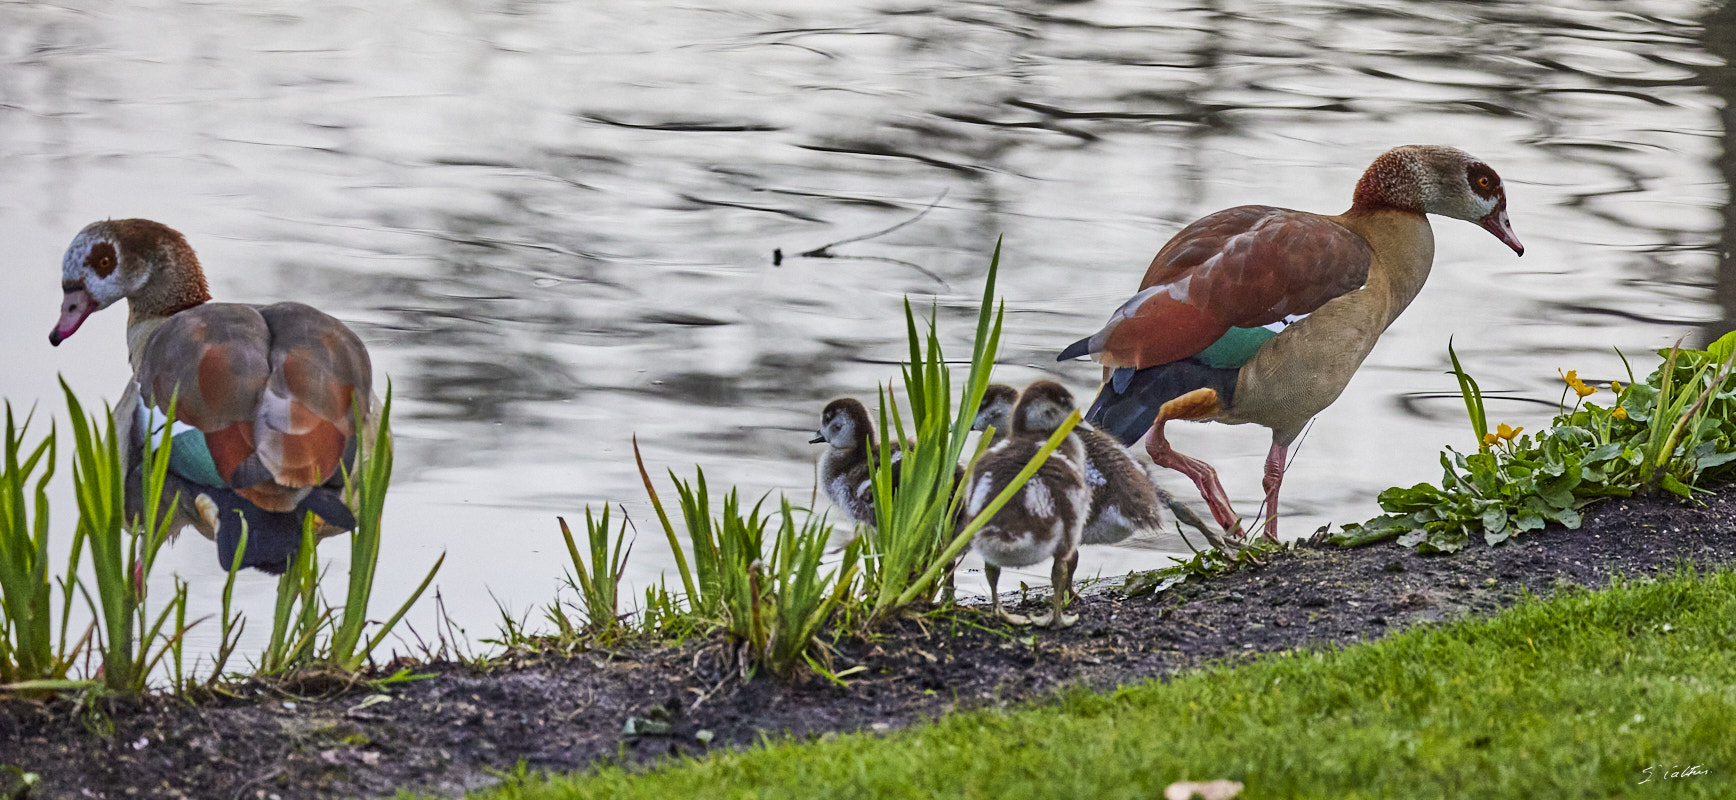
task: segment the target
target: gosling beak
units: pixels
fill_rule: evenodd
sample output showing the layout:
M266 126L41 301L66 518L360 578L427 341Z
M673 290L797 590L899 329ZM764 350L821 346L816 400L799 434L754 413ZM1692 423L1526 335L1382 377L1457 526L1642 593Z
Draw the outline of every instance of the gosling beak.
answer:
M95 300L84 288L65 290L59 321L49 335L50 344L56 346L73 334L97 307Z
M1524 247L1518 239L1512 228L1503 202L1501 206L1479 220L1478 224L1514 251L1517 255L1522 256L1524 252Z
M825 442L825 435L821 432L817 432L813 438L809 440L810 444L820 443Z

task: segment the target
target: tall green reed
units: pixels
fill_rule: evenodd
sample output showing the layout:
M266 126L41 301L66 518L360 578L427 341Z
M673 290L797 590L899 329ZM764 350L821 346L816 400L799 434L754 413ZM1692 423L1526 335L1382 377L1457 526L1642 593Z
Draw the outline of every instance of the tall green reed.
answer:
M941 349L934 312L930 311L926 333L920 333L908 299L904 305L910 361L901 370L912 422L907 429L890 392L881 391L879 453L872 476L877 525L864 532L864 581L870 622L884 619L916 600L932 600L952 562L970 539L953 534L960 497L956 489L959 467L974 416L989 383L1004 320L1004 304L998 308L993 300L1002 245L997 241L979 305L969 372L955 406L953 377ZM904 449L897 465L891 459L894 447Z
M891 392L881 391L880 431L896 433L882 436L872 476L877 525L864 533L864 579L869 625L897 615L913 604L934 603L955 563L979 529L1016 493L1073 429L1080 416L1075 412L1019 475L975 519L960 520L964 494L959 484L988 444L982 438L965 466L960 466L975 415L990 382L1004 321L1004 305L994 301L1002 243L996 242L979 304L969 371L955 398L954 379L943 354L933 311L922 334L907 300L905 311L910 360L901 371L912 423L906 428ZM891 457L894 447L904 447L896 466Z
M69 385L61 381L71 419L75 444L73 478L80 515L75 533L74 552L88 545L97 588L98 648L102 654L102 682L110 691L143 692L150 674L164 657L177 653L174 646L191 625L163 632L170 618L183 620L187 593L186 583L176 579L173 595L153 618L145 597L153 564L168 539L178 495L162 503L172 440L167 424L155 446L140 447L138 517L127 519L127 467L112 413L106 409L102 418L88 417ZM140 431L141 438L148 443L153 431ZM171 400L169 418L174 419L174 404Z
M819 642L822 629L853 594L863 546L855 540L845 547L839 565L829 572L821 572L822 559L833 529L823 518L810 514L798 525L788 499L780 502L778 533L766 575L769 579L768 613L761 615L764 632L755 636L764 643L758 657L779 677L792 677L803 665L836 681L842 675L833 673L829 652ZM751 564L757 575L763 571Z
M359 671L431 584L444 563L444 554L438 557L417 588L371 636L363 636L379 561L384 507L394 465L394 454L390 431L393 389L389 386L375 426L371 445L346 481L346 495L354 498L357 527L350 532L351 552L344 604L332 607L321 590L328 572L320 567L314 550L317 542L314 514L304 515L301 545L279 580L271 640L257 667L262 674L281 674L311 667L348 673ZM357 431L366 431L358 416L366 398L357 401Z
M619 605L620 584L631 545L623 546L628 525L624 518L610 547L610 507L605 503L600 519L594 517L589 506L585 510L585 518L589 559L582 556L573 534L564 517L557 518L571 562L571 570L567 582L577 593L585 619L582 632L598 639L609 639L622 632L623 626ZM549 607L548 617L556 625L558 635L564 639L576 638L581 632L581 627L573 623L557 601Z
M697 470L693 481L685 481L671 473L687 538L685 548L651 480L635 443L635 455L651 501L676 558L682 593L672 593L665 584L649 588L641 616L641 629L684 636L715 624L745 649L745 664L762 666L781 677L789 678L806 668L835 679L820 633L853 592L862 552L860 541L845 546L838 566L826 572L821 566L833 528L820 516L796 509L784 498L775 513L764 509L764 498L747 508L734 488L723 495L717 514L703 470Z
M38 445L26 453L24 442L31 419L17 426L11 405L7 402L3 462L0 466L0 613L0 684L66 679L82 643L68 651L64 631L72 600L72 592L64 593L60 616L63 628L58 650L54 642L53 596L49 571L49 531L50 509L46 489L56 470L56 432L52 429ZM31 480L39 466L43 469L32 487Z
M321 602L318 589L322 577L315 551L316 543L314 515L304 515L300 546L279 578L270 639L256 670L263 675L278 674L313 665L320 635L328 627L331 617L331 608Z
M351 534L351 562L345 603L339 612L327 656L329 666L345 671L353 671L361 667L426 591L443 565L445 554L440 555L414 591L371 637L362 638L378 564L385 502L394 465L394 451L389 430L392 407L392 390L389 381L386 396L380 412L373 444L367 460L351 479L357 500L357 527Z

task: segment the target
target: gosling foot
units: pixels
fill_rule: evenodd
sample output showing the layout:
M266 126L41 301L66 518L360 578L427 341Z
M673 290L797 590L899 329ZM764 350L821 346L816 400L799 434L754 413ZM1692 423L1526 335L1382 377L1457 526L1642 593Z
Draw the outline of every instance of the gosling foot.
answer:
M1078 615L1063 613L1057 615L1050 610L1032 619L1031 624L1053 630L1060 630L1072 627L1078 622Z

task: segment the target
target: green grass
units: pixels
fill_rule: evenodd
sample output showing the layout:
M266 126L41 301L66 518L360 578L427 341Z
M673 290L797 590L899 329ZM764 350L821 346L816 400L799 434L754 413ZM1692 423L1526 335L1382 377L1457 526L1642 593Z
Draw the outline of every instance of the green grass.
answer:
M1238 668L1213 668L1107 695L1075 692L1044 706L966 713L886 737L850 735L818 743L782 742L644 773L612 767L550 782L537 778L477 796L501 799L582 798L777 797L1158 798L1171 780L1229 778L1246 782L1245 798L1452 798L1733 797L1736 789L1736 573L1721 571L1702 578L1682 575L1656 582L1622 583L1602 592L1568 590L1547 601L1529 600L1493 619L1412 630L1377 643L1337 650L1270 656ZM1698 764L1710 774L1646 783L1644 768L1683 769Z

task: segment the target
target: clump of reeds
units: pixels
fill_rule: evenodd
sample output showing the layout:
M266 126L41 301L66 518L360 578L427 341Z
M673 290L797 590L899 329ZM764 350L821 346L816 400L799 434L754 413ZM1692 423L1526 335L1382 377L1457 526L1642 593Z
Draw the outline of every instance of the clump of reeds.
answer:
M605 503L600 518L594 517L589 507L585 509L586 538L590 559L583 557L565 518L557 517L572 567L566 584L577 593L584 618L582 625L574 622L565 612L558 601L548 609L548 618L556 625L558 636L563 639L572 639L582 634L606 641L622 633L624 626L619 606L621 581L631 544L624 545L628 524L624 518L610 546L610 507Z
M147 589L158 554L170 538L177 495L165 499L173 431L142 431L137 464L129 471L112 412L91 416L63 381L74 441L72 472L79 515L69 556L55 593L49 560L49 504L46 491L55 471L58 435L53 429L35 448L24 445L29 421L19 427L8 404L0 487L0 690L36 692L100 687L107 692L144 692L159 669L164 669L173 689L212 688L224 679L246 621L232 610L233 588L249 534L244 530L223 591L220 640L208 676L201 683L185 671L183 638L202 619L188 620L188 585L177 578L160 608L151 608ZM383 511L393 465L389 428L391 393L389 388L368 456L349 477L359 525L351 534L352 554L345 603L335 607L324 599L314 546L315 516L304 519L302 547L280 580L271 641L256 663L255 676L279 675L308 667L356 675L428 586L444 561L439 558L416 591L387 621L367 636L367 612L378 562ZM84 598L95 621L77 641L68 641L74 598ZM81 655L99 662L75 677ZM79 577L87 556L92 583Z
M1080 417L1075 411L1026 467L979 515L960 524L960 510L964 499L958 478L970 470L960 466L975 415L989 384L1002 329L1005 305L995 306L994 291L1002 248L996 243L979 305L969 373L956 393L931 313L926 333L920 333L908 300L905 311L910 360L901 371L912 423L906 428L891 393L882 389L879 430L897 433L883 436L872 477L877 524L863 533L866 618L871 624L895 616L914 604L932 604L957 560L979 529L1008 501L1070 433ZM890 448L904 447L895 482ZM968 462L973 464L987 446L987 438L980 438Z
M956 390L932 316L923 334L907 301L905 308L910 360L901 372L912 418L907 426L888 391L881 391L880 452L873 478L878 523L847 543L830 569L824 565L832 528L822 516L780 498L776 511L767 509L765 497L747 507L734 488L724 493L717 509L703 469L689 482L670 472L685 538L680 535L634 444L640 474L675 562L673 590L666 580L646 589L635 627L638 632L678 638L718 631L741 646L745 664L762 666L783 678L808 670L836 679L851 672L832 673L826 630L881 622L914 607L929 607L950 577L951 568L975 534L1060 444L1078 421L1076 411L1018 477L976 517L961 521L960 465L975 414L988 385L998 347L1004 310L994 305L994 290L1000 255L997 244L979 307L969 375ZM625 522L610 544L607 509L600 523L587 511L588 558L584 557L564 519L561 527L578 581L575 587L586 624L578 626L557 606L549 612L564 642L581 635L604 641L628 631L618 604L625 559ZM503 642L536 645L509 619ZM904 448L895 480L891 455L894 447ZM849 625L838 623L848 609Z
M74 593L70 584L61 592L58 645L55 639L54 595L49 568L49 502L46 489L55 472L57 435L53 428L36 447L26 450L25 439L31 419L18 426L10 404L6 404L4 460L0 465L0 613L0 685L65 680L89 636L68 648L66 628Z
M363 636L379 558L382 517L395 459L389 430L393 393L389 385L371 447L348 480L356 502L357 527L350 533L351 555L345 599L341 606L332 606L319 589L326 576L315 558L315 516L304 517L301 546L279 580L271 640L257 667L260 674L279 675L307 668L352 674L368 663L370 657L430 585L445 561L442 553L416 589L371 636Z
M681 513L693 559L692 565L640 458L639 464L643 481L675 557L682 591L678 596L660 585L647 593L644 623L664 633L687 634L708 624L720 626L732 640L743 644L750 664L762 665L779 676L789 677L805 666L829 675L829 659L817 636L854 584L861 549L855 542L845 548L841 564L823 573L820 565L832 530L823 519L805 511L800 522L788 500L782 500L776 513L763 511L764 498L744 511L738 492L732 489L723 496L720 512L715 515L702 469L691 483L670 474L678 494ZM767 531L775 525L770 555L766 553Z
M73 477L79 515L66 581L75 581L82 549L88 547L96 586L97 650L102 656L101 680L107 689L118 692L143 692L152 672L166 655L180 658L177 644L191 626L184 621L188 586L177 578L172 596L153 617L147 605L147 586L157 556L169 537L175 499L162 503L172 444L172 432L166 425L154 447L141 447L139 515L129 521L126 500L127 466L110 409L100 418L88 417L73 391L62 381L74 435ZM169 619L178 620L175 628L164 631ZM182 665L177 661L171 668L180 675ZM140 432L148 442L152 431ZM167 416L174 418L173 400Z

